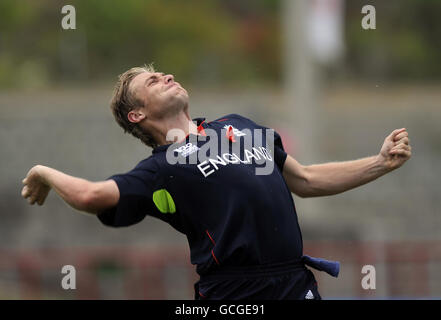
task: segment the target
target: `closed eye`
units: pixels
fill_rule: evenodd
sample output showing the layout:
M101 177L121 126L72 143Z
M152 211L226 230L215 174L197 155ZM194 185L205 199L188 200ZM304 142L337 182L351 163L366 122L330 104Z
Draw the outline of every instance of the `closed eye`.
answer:
M151 78L148 82L148 86L150 86L159 81L157 79L156 77L153 78Z
M150 86L157 82L158 82L158 77L154 75L152 75L152 76L145 80L145 84L146 86Z
M153 74L155 75L152 75L148 78L145 80L145 85L150 86L158 82L159 82L159 76L158 78L157 74ZM164 76L164 73L158 73L162 76Z

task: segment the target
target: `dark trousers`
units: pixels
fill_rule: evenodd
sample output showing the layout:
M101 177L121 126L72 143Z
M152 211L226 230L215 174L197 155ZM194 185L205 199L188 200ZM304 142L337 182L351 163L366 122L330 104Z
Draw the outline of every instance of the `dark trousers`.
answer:
M314 274L302 264L297 261L291 263L275 264L263 266L224 268L218 270L207 275L201 275L201 279L195 285L195 300L241 300L245 299L258 300L295 300L312 299L321 300Z

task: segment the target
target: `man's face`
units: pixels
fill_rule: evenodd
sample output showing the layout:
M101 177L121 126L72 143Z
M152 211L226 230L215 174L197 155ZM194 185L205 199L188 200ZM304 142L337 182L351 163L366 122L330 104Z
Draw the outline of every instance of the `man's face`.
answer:
M179 83L174 81L173 75L168 75L158 72L151 73L149 72L143 72L135 77L130 84L130 89L139 99L143 101L144 105L143 109L147 117L153 120L157 119L161 119L182 110L184 107L188 106L188 93Z

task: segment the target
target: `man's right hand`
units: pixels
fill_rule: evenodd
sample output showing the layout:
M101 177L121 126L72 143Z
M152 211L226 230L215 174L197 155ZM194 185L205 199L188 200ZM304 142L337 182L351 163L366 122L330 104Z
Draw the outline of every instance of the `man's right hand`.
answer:
M32 205L35 203L42 205L47 197L51 188L44 178L43 175L45 167L40 165L37 165L30 169L27 175L23 181L24 186L22 190L21 195Z

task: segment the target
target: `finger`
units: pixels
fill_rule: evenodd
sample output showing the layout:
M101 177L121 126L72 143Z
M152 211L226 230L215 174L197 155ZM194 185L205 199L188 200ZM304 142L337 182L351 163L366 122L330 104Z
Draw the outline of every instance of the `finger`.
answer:
M410 141L408 137L402 137L404 138L399 139L401 140L395 141L395 145L400 145L398 144L403 143L407 145L408 145Z
M411 156L411 152L407 151L403 151L403 153L399 155L402 156L407 159L409 159Z
M21 193L22 197L27 198L30 194L30 189L26 186L24 187L23 188Z
M34 196L32 196L28 199L28 203L31 205L33 205L34 204L36 200Z
M37 203L37 202L39 199L40 198L38 193L36 193L30 198L32 199L31 203L32 205L36 203Z
M23 184L26 184L27 182L27 178L24 178L22 181Z
M408 133L407 131L403 131L399 133L394 136L394 141L397 141L405 137L408 137Z
M406 129L404 128L400 128L402 129L397 129L392 132L388 137L392 139L398 134L401 132L405 131Z
M43 205L43 202L44 204L46 197L47 199L47 195L40 197L40 199L38 199L37 203L39 206Z
M393 146L392 149L396 148L409 147L408 143L406 141L402 141L398 143Z
M394 156L400 154L402 154L402 152L410 152L412 151L404 148L400 148L402 149L395 149L390 151L389 154L390 156Z
M411 152L407 150L401 149L399 150L395 150L389 154L391 154L401 156L406 156L404 157L410 158L411 154Z
M404 143L401 143L397 145L390 149L392 150L389 151L402 149L409 150L410 146L408 146L408 145Z

